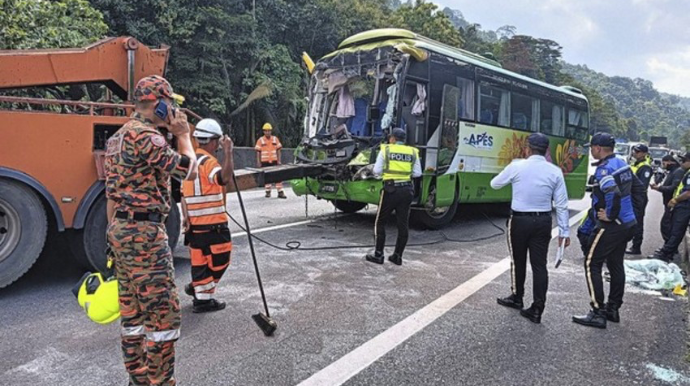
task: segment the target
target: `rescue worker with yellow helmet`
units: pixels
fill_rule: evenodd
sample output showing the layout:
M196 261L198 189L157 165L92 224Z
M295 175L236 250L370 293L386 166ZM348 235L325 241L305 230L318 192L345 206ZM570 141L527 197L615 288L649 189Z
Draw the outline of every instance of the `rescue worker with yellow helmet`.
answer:
M273 135L272 134L273 126L269 123L265 123L262 128L264 135L258 139L255 146L255 150L257 151L257 166L260 167L276 166L281 164L281 153L282 145L278 137ZM283 190L282 182L278 182L275 184L278 192L278 198L285 199L287 198ZM266 184L265 187L266 193L265 197L270 199L272 184Z
M217 311L225 308L226 304L213 298L217 285L230 263L232 244L225 204L225 187L231 179L234 167L233 158L233 142L228 136L224 135L218 122L212 119L202 119L196 126L193 136L199 145L196 151L198 170L196 179L184 181L182 187L183 197L182 201L185 233L185 242L190 248L192 282L185 286L185 293L193 298L193 313L199 313ZM222 167L214 155L220 146L223 153Z
M422 172L418 149L405 144L406 138L406 131L400 128L394 128L387 144L382 144L373 170L374 174L383 178L383 187L380 198L375 225L375 253L366 255L367 261L383 265L384 260L385 232L385 224L389 216L395 211L397 220L398 234L394 253L387 259L397 265L401 265L403 253L408 240L409 218L410 207L414 196L414 190L412 179L422 176Z

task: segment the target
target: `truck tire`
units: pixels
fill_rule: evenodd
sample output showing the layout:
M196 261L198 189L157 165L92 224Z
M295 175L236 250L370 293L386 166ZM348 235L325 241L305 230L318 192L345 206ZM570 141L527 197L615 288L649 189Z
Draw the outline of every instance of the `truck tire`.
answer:
M43 249L46 239L48 227L46 213L40 199L33 190L19 183L4 179L0 179L0 288L6 287L27 272L31 266L35 263Z
M336 208L341 211L345 213L354 213L364 208L368 204L359 202L343 200L334 200L331 201Z
M107 219L106 218L106 205L107 201L104 195L101 195L90 208L85 221L83 230L72 230L72 242L69 244L78 263L86 269L99 271L103 272L106 268L107 259L105 255ZM177 205L173 205L166 221L166 229L168 234L171 250L175 248L179 239L180 233L180 214Z

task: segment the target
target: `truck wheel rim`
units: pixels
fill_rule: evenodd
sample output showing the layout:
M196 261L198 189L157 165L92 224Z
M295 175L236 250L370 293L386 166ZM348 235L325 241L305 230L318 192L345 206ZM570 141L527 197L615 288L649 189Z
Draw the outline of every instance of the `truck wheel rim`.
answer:
M21 234L21 220L16 210L8 203L0 198L0 262L6 259L15 249L19 242Z

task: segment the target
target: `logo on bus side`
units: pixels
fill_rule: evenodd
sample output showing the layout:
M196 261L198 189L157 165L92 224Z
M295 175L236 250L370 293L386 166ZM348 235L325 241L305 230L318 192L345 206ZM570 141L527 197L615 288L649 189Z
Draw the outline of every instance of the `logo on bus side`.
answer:
M486 132L480 134L476 134L472 133L470 136L463 139L464 143L478 149L482 149L489 150L493 148L494 141L493 140L493 136L487 134Z

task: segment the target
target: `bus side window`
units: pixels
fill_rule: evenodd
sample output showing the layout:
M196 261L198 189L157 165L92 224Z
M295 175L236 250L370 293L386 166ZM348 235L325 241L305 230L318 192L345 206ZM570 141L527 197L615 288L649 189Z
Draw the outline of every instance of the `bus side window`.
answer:
M549 135L559 136L563 137L565 133L564 120L564 110L563 106L554 103L548 100L541 100L540 119L541 123L540 128L540 132Z
M480 82L480 93L478 109L479 117L479 122L491 125L498 126L508 127L510 122L510 92L488 84L484 82Z
M462 120L474 121L475 110L474 106L475 94L474 81L472 80L457 77L457 85L460 91L459 93L458 108L458 118Z
M534 117L538 116L538 100L531 97L516 93L511 93L511 127L523 131L537 131L538 127L535 122Z
M569 107L567 110L568 111L566 131L566 137L568 138L580 140L586 140L588 136L589 132L589 124L588 113L579 109Z
M442 125L440 143L437 164L437 169L439 170L450 165L457 149L458 145L458 124L460 116L459 102L461 98L461 92L459 88L449 85L444 85L443 94L442 114L441 125Z

